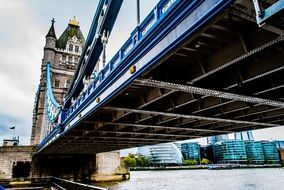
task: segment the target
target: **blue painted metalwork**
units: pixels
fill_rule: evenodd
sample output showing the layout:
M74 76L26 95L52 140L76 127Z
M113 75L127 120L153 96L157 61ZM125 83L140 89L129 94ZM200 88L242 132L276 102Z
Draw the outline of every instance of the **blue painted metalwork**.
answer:
M80 93L84 87L83 80L84 76L91 76L91 75L96 64L103 49L103 45L100 38L103 34L104 30L110 33L112 29L117 16L121 6L123 0L100 0L98 7L96 12L87 38L83 49L82 54L80 59L72 81L68 90L64 106L64 108L69 108L71 101L71 97L77 97Z
M155 8L150 13L142 23L132 32L130 37L122 47L106 66L103 70L99 72L92 84L88 87L70 108L65 110L61 119L61 123L57 127L57 131L64 130L63 134L79 123L79 122L92 113L100 106L129 85L133 80L156 64L160 59L174 49L186 39L193 35L197 31L233 2L235 0L192 0L188 1L176 0L161 0ZM40 145L41 149L45 147L47 142L50 142L50 139L54 139L55 133L48 135ZM128 70L133 64L138 69L133 73L129 74ZM62 126L61 130L59 126Z
M46 111L49 121L54 122L57 118L59 114L61 107L59 103L56 100L53 94L52 88L51 75L50 67L50 63L47 63L46 68L46 88L45 103L45 107Z
M261 26L262 25L274 16L277 16L275 15L279 14L284 11L284 0L279 0L272 5L266 9L262 11L262 9L261 11L258 4L258 0L256 0L254 1L256 12L256 18L257 24Z

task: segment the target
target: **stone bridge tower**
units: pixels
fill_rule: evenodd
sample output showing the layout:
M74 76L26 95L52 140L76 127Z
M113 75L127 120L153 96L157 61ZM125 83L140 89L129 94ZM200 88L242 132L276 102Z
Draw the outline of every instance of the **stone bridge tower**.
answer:
M62 103L64 97L66 93L73 76L75 69L80 57L85 40L83 35L80 29L79 22L77 22L75 17L69 21L68 26L58 39L57 39L54 26L55 21L53 19L49 30L46 36L46 43L44 49L44 53L42 61L40 82L36 96L34 105L32 129L30 145L35 145L39 144L42 132L42 124L44 120L44 115L43 117L45 103L46 75L46 64L50 62L51 70L51 75L53 92L55 97L58 102Z

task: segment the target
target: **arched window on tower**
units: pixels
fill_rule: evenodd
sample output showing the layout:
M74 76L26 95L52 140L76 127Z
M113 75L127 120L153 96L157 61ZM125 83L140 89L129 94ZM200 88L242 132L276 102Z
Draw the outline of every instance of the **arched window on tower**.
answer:
M76 45L75 48L75 52L78 53L79 51L79 46Z
M73 49L73 45L71 44L69 44L69 51L71 51L72 53Z
M76 56L74 59L75 62L77 63L79 59L80 58Z
M59 86L60 81L57 79L55 81L55 86L54 84L55 88L56 88L60 87Z
M71 82L70 79L67 79L65 85L66 88L68 88Z
M73 61L73 56L69 55L68 57L68 61L71 62Z
M66 62L66 55L62 55L62 62Z

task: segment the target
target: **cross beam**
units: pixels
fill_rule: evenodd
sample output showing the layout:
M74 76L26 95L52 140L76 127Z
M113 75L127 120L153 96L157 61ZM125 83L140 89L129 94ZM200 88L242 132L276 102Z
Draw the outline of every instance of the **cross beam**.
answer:
M276 124L272 124L257 122L247 121L235 120L229 119L217 118L201 116L190 115L184 114L172 113L155 111L141 110L128 108L114 107L102 107L98 109L116 111L123 111L141 114L154 115L160 115L172 117L176 117L192 119L199 120L204 120L213 121L231 123L238 124L255 125L269 127L273 127L280 126Z
M142 128L148 128L159 129L164 130L162 129L175 130L192 131L203 132L207 132L224 133L231 133L235 131L214 130L208 129L189 128L177 127L172 127L157 125L138 124L122 123L111 122L95 121L86 121L86 123L93 123L91 124L100 123L106 125L111 125L126 126Z
M276 107L280 107L284 108L284 102L277 101L266 99L249 96L242 95L230 93L214 90L207 89L203 88L190 86L186 85L172 83L155 80L147 79L136 79L134 82L135 85L145 86L150 87L166 89L179 91L189 93L211 96L219 98L223 98L228 99L240 101L265 105Z

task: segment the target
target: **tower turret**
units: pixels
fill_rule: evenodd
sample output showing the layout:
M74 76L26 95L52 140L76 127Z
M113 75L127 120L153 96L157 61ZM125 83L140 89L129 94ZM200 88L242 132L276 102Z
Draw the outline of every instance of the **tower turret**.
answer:
M55 52L57 38L56 37L54 26L55 21L54 18L51 21L51 26L46 36L46 43L44 48L44 52L43 65L46 65L48 61L49 62L53 65L54 62Z
M46 76L46 67L47 63L50 63L51 71L50 69L51 84L54 96L57 102L61 103L66 92L74 74L75 69L80 57L83 45L85 41L84 37L80 29L79 23L75 17L69 21L68 26L58 39L57 39L54 25L55 21L53 18L51 21L51 26L46 36L46 43L44 49L44 54L42 62L42 72L40 82L40 86L36 98L34 110L32 131L31 138L31 144L39 144L41 138L47 131L51 130L51 126L46 125L47 119L45 115Z
M54 26L55 21L54 18L51 20L51 24L52 23L50 28L46 36L46 43L45 47L48 48L55 48L57 38L56 37Z

